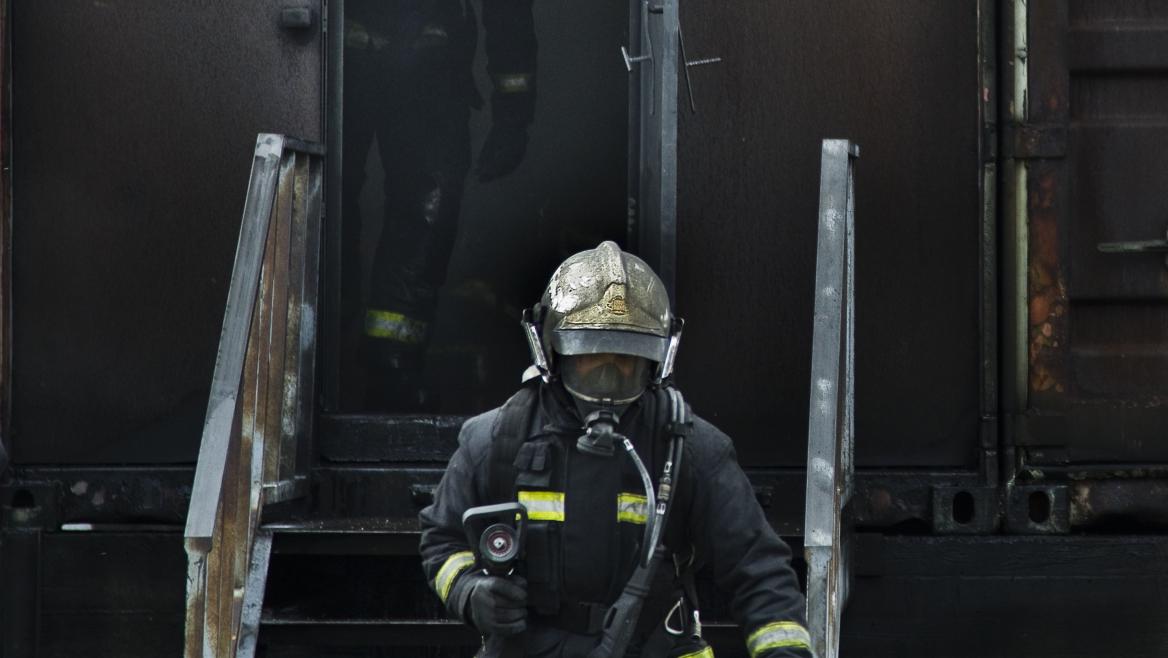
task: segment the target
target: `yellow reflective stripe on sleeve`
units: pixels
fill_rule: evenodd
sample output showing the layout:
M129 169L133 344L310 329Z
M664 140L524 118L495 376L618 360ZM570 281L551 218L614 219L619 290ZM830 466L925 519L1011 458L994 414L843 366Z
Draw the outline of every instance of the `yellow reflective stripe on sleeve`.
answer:
M708 646L698 651L685 654L677 658L714 658L715 655L712 648Z
M811 640L808 631L801 625L794 622L785 621L771 623L760 627L748 636L746 644L752 658L756 658L764 652L775 648L796 647L810 649Z
M617 521L644 525L647 521L649 511L647 498L642 495L627 493L619 493L617 499Z
M428 332L428 323L412 318L400 313L382 310L370 309L366 311L364 331L366 336L386 339L409 344L416 344L424 341Z
M473 553L468 550L451 554L440 569L435 579L435 590L443 603L447 600L451 588L457 576L474 564L475 559Z
M520 504L524 505L527 510L528 519L534 521L551 521L564 522L564 493L548 491L519 491L517 499Z

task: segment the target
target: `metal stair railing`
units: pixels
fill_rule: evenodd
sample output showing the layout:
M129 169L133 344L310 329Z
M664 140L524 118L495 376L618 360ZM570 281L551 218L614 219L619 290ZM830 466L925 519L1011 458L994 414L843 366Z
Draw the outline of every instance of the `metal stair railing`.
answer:
M278 135L258 135L185 531L185 545L188 561L184 658L228 658L253 649L270 540L258 530L263 506L305 495L311 453L321 230L323 147Z
M822 149L818 238L816 269L805 513L805 556L807 564L807 618L814 651L819 658L838 658L842 612L848 600L850 531L845 512L853 490L854 365L854 161L859 155L859 147L847 140L823 140Z

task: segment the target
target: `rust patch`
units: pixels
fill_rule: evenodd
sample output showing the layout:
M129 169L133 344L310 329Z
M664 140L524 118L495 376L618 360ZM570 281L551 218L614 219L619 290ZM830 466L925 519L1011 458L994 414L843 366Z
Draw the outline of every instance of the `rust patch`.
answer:
M1065 344L1067 329L1066 307L1067 301L1065 274L1059 259L1060 247L1057 208L1057 173L1051 169L1035 167L1037 175L1032 180L1029 193L1029 265L1028 269L1029 339L1029 387L1032 392L1064 392L1066 377L1063 352L1058 346Z

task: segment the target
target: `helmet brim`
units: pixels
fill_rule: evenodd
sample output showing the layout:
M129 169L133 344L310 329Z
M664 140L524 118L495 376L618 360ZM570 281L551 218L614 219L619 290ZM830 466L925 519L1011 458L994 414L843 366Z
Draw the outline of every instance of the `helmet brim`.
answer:
M550 342L554 351L563 355L576 355L610 353L637 356L659 363L664 359L668 349L669 338L644 333L603 329L574 329L572 330L556 330L551 333Z

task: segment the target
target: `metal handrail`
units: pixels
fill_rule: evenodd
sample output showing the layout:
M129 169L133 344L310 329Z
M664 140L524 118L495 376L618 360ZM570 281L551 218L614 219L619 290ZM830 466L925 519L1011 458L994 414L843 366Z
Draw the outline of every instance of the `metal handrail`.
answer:
M807 564L807 617L814 653L821 658L837 658L843 608L848 600L849 572L849 529L844 514L853 489L854 363L854 161L859 155L858 146L846 140L823 140L822 151L808 440L808 465L806 486L804 551Z
M323 150L318 146L272 134L259 134L256 145L185 532L185 546L188 557L185 657L222 658L235 655L241 637L249 577L262 505L304 494L312 427L316 312L319 267Z

